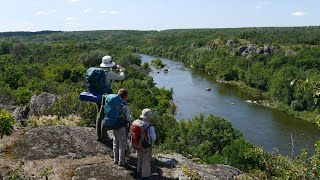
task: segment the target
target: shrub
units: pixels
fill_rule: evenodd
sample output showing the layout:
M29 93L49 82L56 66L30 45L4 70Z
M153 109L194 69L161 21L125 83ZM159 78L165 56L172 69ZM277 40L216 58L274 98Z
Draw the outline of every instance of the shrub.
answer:
M247 142L243 139L239 139L234 141L229 145L224 148L221 153L217 154L206 159L206 162L210 164L225 164L233 166L245 171L248 171L252 169L262 168L261 166L260 168L261 162L265 159L266 153L260 148L258 148Z
M164 67L164 66L163 62L159 59L155 59L151 61L151 64L156 67L160 67L160 68Z
M103 56L104 57L107 53L107 52L99 50L93 50L95 51L91 51L88 53L86 52L84 53L79 56L79 61L82 62L82 63L86 68L98 66L101 62Z
M205 161L209 157L213 156L215 154L220 152L227 146L233 142L233 141L242 137L242 134L237 130L233 128L231 123L220 117L210 115L206 119L202 113L201 115L195 117L191 120L186 121L182 120L176 124L176 127L173 123L171 129L176 129L166 137L165 146L173 150L175 150L186 155L190 155L193 157L198 157Z
M15 102L19 105L24 105L28 103L29 102L32 95L32 91L31 91L27 88L23 87L19 87L15 92L14 97L15 95Z
M14 124L15 122L13 118L12 119L12 114L7 111L3 110L0 110L0 134L1 140L5 134L6 135L8 136L13 132L14 128Z
M141 65L142 69L143 69L149 72L150 70L151 72L151 69L149 65L149 63L145 62Z

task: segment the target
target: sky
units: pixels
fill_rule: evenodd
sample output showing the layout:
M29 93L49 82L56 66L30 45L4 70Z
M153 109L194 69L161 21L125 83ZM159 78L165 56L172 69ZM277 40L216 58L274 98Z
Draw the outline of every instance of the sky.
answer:
M72 31L95 30L113 30L117 29L134 30L155 30L176 29L199 28L222 28L245 27L263 27L286 26L316 26L320 25L320 0L0 0L0 32L13 31L29 31L52 30Z

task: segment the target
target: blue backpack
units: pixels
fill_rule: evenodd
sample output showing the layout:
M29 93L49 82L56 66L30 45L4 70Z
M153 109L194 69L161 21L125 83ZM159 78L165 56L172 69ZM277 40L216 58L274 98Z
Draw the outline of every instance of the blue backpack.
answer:
M126 117L125 115L124 104L120 96L115 94L110 94L105 97L104 114L103 124L106 128L107 130L111 130L118 129L122 127L126 127L127 125Z
M89 92L96 95L98 94L102 95L103 94L109 93L107 94L112 94L112 90L106 82L106 71L100 68L92 67L88 69L86 74L86 78Z

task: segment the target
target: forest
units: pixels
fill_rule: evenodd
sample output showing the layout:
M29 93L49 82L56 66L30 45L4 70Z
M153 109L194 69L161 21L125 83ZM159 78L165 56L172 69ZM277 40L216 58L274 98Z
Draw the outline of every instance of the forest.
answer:
M56 94L60 96L59 101L51 108L44 111L41 115L55 115L59 117L57 121L72 115L80 116L81 120L77 125L82 126L91 126L96 116L95 108L92 104L80 102L78 98L79 93L86 90L85 73L88 67L99 65L103 56L107 54L112 56L115 62L122 65L127 69L126 78L123 82L115 82L112 89L117 90L123 87L129 90L130 106L133 118L137 118L144 107L152 108L156 115L154 123L159 135L156 145L157 151L172 151L181 153L202 163L213 164L218 163L232 165L246 172L249 176L261 179L269 178L292 179L313 179L319 176L320 170L320 141L315 145L316 153L310 157L304 152L298 157L286 157L276 153L271 154L245 141L240 132L232 127L231 123L223 118L212 115L206 117L199 115L189 120L176 122L174 115L175 107L169 102L172 98L173 90L160 89L155 87L152 77L148 76L149 64L142 64L138 52L182 61L192 67L206 72L222 81L239 83L260 93L263 97L271 100L295 112L307 112L309 120L315 122L319 121L320 95L320 27L292 27L290 28L260 28L173 30L159 31L110 31L54 32L30 33L23 32L9 33L0 33L0 105L9 105L28 106L31 96L45 92ZM8 120L6 125L12 123L7 112L1 111L0 116L2 122ZM38 127L37 120L33 118L27 126ZM44 125L56 125L62 123L56 122Z

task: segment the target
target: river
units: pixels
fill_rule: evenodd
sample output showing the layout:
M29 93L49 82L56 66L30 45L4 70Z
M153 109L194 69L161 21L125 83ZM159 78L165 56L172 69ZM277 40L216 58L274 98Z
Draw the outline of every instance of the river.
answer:
M247 103L246 100L253 98L238 87L222 83L217 82L205 73L192 69L186 66L181 62L160 58L169 68L169 72L165 73L161 69L159 73L155 72L150 73L157 87L164 87L167 89L173 88L174 92L173 99L177 106L177 113L176 117L178 120L185 119L190 119L194 116L204 112L207 115L212 114L223 117L232 122L233 126L238 129L243 133L245 139L254 144L262 147L269 152L276 150L285 155L291 156L292 150L296 156L302 148L307 148L309 153L313 153L316 140L320 138L320 130L314 125L310 123L293 117L283 112L258 105ZM149 62L157 57L145 55L141 55L142 62ZM211 91L206 91L205 88L211 88Z

